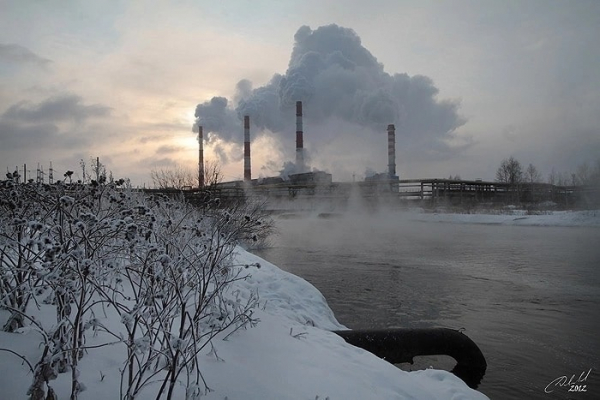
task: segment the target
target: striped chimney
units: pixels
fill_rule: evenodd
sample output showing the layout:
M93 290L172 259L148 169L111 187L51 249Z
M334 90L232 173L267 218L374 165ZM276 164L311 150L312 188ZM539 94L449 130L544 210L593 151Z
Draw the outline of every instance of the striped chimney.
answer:
M198 177L199 189L202 189L204 186L204 171L203 148L203 127L199 125L199 132L198 136L199 146L199 162Z
M396 157L395 152L395 128L394 124L389 124L387 128L388 134L388 172L390 180L396 176L396 166L395 161Z
M296 105L296 161L297 173L302 173L305 169L304 161L303 142L303 132L302 109L302 102L297 100Z
M245 115L244 118L244 181L251 181L251 166L250 143L250 127L249 116Z

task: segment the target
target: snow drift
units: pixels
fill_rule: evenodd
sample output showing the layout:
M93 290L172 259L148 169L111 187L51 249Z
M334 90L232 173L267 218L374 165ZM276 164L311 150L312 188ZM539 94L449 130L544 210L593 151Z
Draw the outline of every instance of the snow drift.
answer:
M252 268L248 279L234 282L231 291L244 298L258 290L261 305L254 315L261 321L254 327L237 331L224 341L225 333L214 340L214 348L201 357L203 375L212 391L201 398L214 399L414 399L486 399L484 395L467 387L462 381L449 372L437 370L405 372L365 351L347 344L331 330L344 328L336 319L320 292L306 281L284 271L238 247L235 262L242 270L247 265L259 263L260 268ZM122 366L123 346L117 345L91 350L80 362L80 380L86 387L79 397L93 400L118 398L120 371ZM11 353L2 350L0 354L0 376L1 398L23 400L32 376L24 362ZM16 352L31 360L39 358L38 339L34 332L20 334L0 332L0 347ZM61 374L53 385L60 398L67 398L70 390L70 374ZM180 399L186 396L182 391Z

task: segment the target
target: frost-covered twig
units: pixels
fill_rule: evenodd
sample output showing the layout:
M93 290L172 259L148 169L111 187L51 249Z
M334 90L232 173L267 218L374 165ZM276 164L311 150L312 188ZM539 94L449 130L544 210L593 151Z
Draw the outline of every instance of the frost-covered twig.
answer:
M132 399L156 383L160 383L159 395L174 396L178 385L186 386L186 394L193 397L210 390L201 372L199 353L209 345L216 352L212 340L223 332L225 340L241 328L257 324L251 313L258 304L258 294L252 294L243 302L239 292L228 292L233 283L246 278L243 267L231 264L235 246L242 241L253 240L269 231L269 226L259 208L236 204L228 209L215 207L208 197L206 206L196 209L188 204L160 196L145 197L97 181L87 185L69 184L55 186L0 185L0 258L0 306L12 313L12 330L28 325L43 334L44 355L34 370L35 379L30 392L39 397L53 392L47 382L57 372L71 370L71 397L75 399L83 387L76 372L86 350L122 343L128 347L122 370L121 397ZM50 332L28 314L28 304L32 301L39 310L42 304L53 306L56 312L56 324ZM100 332L106 332L108 340L92 345L86 344L86 336L91 329L95 336ZM122 324L118 328L100 321L98 315L108 318L120 318Z
M0 352L1 351L7 352L16 356L22 360L29 368L33 375L34 372L35 373L34 369L30 362L25 357L10 349L2 348L0 348Z

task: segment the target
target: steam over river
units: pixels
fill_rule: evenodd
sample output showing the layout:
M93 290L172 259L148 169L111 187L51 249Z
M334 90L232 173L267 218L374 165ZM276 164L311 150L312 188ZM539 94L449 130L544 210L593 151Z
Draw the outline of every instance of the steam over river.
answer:
M278 219L279 235L273 239L273 248L254 252L283 269L307 279L323 293L339 321L350 328L419 327L446 327L460 329L479 345L487 360L488 368L479 390L493 399L572 399L600 398L600 228L536 227L413 222L400 218L377 215L371 216L324 219ZM585 392L569 393L569 385L561 386L560 376L579 378L590 370ZM454 365L442 357L422 361L447 370Z

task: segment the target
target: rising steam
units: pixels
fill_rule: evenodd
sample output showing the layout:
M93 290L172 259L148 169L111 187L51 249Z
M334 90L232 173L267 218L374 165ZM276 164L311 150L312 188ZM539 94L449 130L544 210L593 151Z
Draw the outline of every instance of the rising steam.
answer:
M465 121L458 113L459 102L436 99L438 91L430 78L421 75L391 74L384 71L384 67L361 43L360 38L353 30L335 25L328 25L312 30L307 26L302 26L295 34L295 42L287 71L282 75L276 73L265 86L254 88L249 80L243 79L237 85L233 103L222 97L215 97L197 106L195 111L196 123L203 126L209 140L218 138L226 142L240 143L243 139L241 121L244 115L250 115L252 128L273 136L281 142L292 143L294 132L294 106L296 101L302 100L306 117L306 142L314 148L337 139L352 140L351 135L383 135L388 124L395 123L400 141L413 143L426 150L434 150L438 152L450 152L451 148L446 142ZM356 129L331 129L332 121L339 121L341 126L353 125Z

